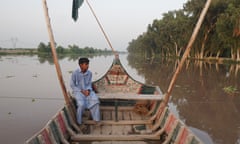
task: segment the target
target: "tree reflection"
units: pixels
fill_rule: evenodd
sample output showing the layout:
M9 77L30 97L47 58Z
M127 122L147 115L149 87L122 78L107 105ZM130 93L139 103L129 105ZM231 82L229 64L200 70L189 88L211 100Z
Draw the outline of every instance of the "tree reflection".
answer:
M200 61L187 61L184 66L177 79L170 102L175 105L181 119L188 125L204 131L210 135L215 142L223 144L228 143L236 143L240 136L239 134L240 120L240 77L238 72L240 65L234 64L229 65L225 64L212 63ZM158 58L151 60L145 59L139 56L135 56L129 55L128 57L129 65L137 70L139 75L145 77L147 84L151 84L158 85L164 92L166 91L177 66L178 62L172 59ZM234 86L238 92L231 96L224 92L223 88L228 86Z
M58 60L62 60L66 58L68 58L68 61L76 61L81 57L85 57L92 58L96 56L99 56L99 54L95 54L94 55L92 54L81 55L77 54L70 54L68 55L64 54L62 55L58 55ZM38 57L39 62L42 63L48 62L50 65L53 65L54 63L52 55L50 53L48 54L41 54L41 53L37 55ZM112 54L100 54L101 55L105 55L107 56Z

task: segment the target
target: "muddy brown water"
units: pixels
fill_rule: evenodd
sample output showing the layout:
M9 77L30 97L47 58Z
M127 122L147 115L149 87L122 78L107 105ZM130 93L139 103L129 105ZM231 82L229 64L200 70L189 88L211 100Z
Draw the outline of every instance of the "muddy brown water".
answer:
M195 62L189 62L183 68L178 78L174 88L172 94L169 104L171 110L205 143L210 144L240 144L240 82L239 65L223 65ZM54 65L51 58L46 58L35 55L33 56L0 56L0 135L1 143L8 144L22 143L43 127L47 122L63 105L64 101L61 89L57 77ZM140 58L135 59L130 57L126 54L121 54L120 59L127 72L135 79L141 82L153 85L158 85L164 93L167 89L173 74L176 67L176 61L172 60L156 59L151 61ZM97 80L105 73L112 63L114 56L96 56L90 58L90 69L93 73L93 80ZM60 58L59 62L67 90L70 90L69 83L71 72L77 68L77 61L78 57L67 57ZM146 143L158 143L156 142L143 142Z

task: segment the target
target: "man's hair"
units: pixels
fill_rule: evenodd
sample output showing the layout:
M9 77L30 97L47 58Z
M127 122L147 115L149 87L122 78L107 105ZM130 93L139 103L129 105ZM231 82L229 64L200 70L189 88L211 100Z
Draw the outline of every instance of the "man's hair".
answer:
M80 64L87 63L88 64L89 63L89 59L87 58L80 58L78 63Z

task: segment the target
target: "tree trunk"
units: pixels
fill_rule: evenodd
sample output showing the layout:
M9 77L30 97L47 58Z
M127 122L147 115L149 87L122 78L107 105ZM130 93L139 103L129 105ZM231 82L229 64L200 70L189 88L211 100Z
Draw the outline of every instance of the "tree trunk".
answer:
M237 50L237 61L239 61L240 59L240 48L238 49Z
M216 57L217 58L219 58L220 52L221 51L218 51Z
M233 48L231 48L231 59L234 60L235 60L235 57Z
M152 59L155 58L155 53L152 47L151 50L151 57Z
M175 48L175 55L178 56L178 47L176 42L174 42Z

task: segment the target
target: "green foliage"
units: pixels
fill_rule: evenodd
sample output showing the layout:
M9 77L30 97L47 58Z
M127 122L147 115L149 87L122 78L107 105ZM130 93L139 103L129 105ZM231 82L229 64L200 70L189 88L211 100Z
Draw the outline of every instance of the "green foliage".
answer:
M228 86L223 88L224 92L225 92L230 95L232 95L236 93L238 93L237 88L232 86Z
M96 49L92 47L87 47L81 48L78 46L74 44L75 45L69 45L68 48L65 48L61 46L57 46L57 44L56 43L54 44L58 47L56 47L56 52L59 54L102 54L100 53L104 54L108 53L110 54L113 52L111 51L106 49L102 50L100 49ZM51 46L49 42L47 46L45 43L41 42L39 43L41 44L39 44L37 49L39 53L51 53Z
M65 50L62 46L58 46L56 49L57 53L59 53L63 54L65 51Z
M148 27L147 31L131 41L127 49L129 53L138 53L143 54L148 56L155 55L181 57L187 45L196 23L203 8L205 4L206 0L190 0L184 4L183 9L168 12L163 14L162 19L155 19ZM215 57L231 58L234 54L235 58L240 55L239 51L240 47L240 1L232 0L213 0L196 39L191 52L190 57L194 58Z
M38 49L37 47L38 51L38 52L43 53L47 53L51 52L51 49L50 44L47 45L42 42L38 45Z

